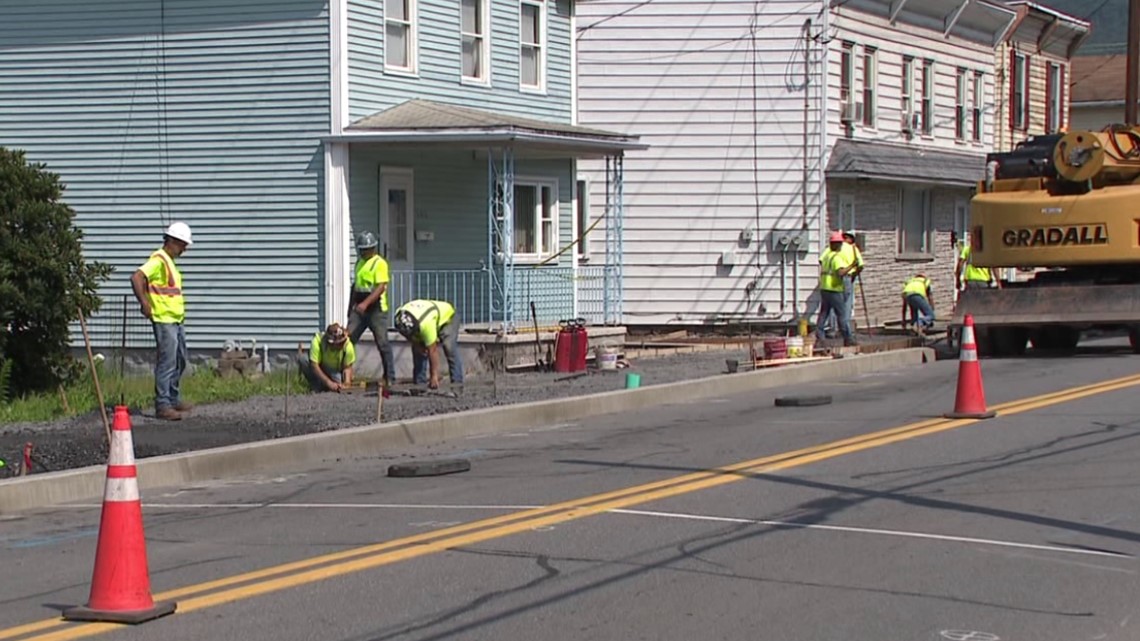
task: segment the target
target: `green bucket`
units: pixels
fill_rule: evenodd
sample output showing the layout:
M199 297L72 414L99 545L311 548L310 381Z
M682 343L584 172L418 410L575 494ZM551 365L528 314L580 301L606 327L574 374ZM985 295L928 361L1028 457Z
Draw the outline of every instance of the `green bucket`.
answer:
M640 374L634 373L626 373L626 389L636 389L640 387L641 379Z

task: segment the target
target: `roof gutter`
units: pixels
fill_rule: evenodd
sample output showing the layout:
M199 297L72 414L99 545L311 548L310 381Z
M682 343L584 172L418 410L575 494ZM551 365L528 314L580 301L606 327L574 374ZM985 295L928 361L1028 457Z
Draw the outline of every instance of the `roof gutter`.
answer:
M869 172L851 171L828 171L825 176L829 179L874 180L911 184L952 186L965 187L976 187L976 181L968 181L957 179L935 178L924 178L909 176L901 176ZM979 168L979 181L984 172Z
M498 128L482 130L346 130L340 135L335 134L322 137L323 142L363 142L398 144L495 144L514 143L563 146L596 151L628 151L649 149L649 145L639 142L637 137L596 138L573 135L563 135Z

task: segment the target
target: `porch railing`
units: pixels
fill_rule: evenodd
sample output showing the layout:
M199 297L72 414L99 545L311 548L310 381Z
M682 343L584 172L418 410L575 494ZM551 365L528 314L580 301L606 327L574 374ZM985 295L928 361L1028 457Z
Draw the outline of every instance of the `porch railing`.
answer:
M490 323L493 319L489 304L490 284L489 275L486 270L475 269L471 270L432 270L392 271L390 277L389 305L392 311L410 300L419 299L445 300L455 305L464 324L477 323Z

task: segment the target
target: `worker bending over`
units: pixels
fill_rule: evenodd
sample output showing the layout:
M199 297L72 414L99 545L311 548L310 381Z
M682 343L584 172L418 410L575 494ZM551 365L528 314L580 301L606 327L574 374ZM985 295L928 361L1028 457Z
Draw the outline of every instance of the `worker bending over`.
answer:
M447 302L421 299L408 302L397 310L394 318L395 328L411 345L413 353L413 379L416 384L427 384L432 389L439 388L439 350L442 349L447 359L450 379L453 384L459 385L463 384L463 368L457 342L459 324L454 306ZM425 372L425 362L430 366L430 378Z
M923 273L919 273L906 280L902 292L903 305L901 310L904 329L907 323L907 314L908 308L917 332L921 334L933 327L935 316L931 282Z
M824 327L830 314L834 314L846 345L856 345L852 331L845 314L844 277L853 269L852 254L844 250L844 240L842 232L833 232L829 239L829 247L820 258L820 269L819 286L821 302L816 331L818 339L822 341L825 337Z
M328 391L341 392L352 385L353 370L356 357L353 344L344 328L337 323L328 325L323 334L317 333L312 340L307 358L302 358L300 368L310 386L311 390L317 392Z

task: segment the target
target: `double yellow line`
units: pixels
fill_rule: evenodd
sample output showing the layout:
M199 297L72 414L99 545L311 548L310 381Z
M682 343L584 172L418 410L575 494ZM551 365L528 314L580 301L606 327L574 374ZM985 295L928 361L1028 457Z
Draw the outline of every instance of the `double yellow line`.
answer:
M784 470L941 432L976 423L973 419L930 419L903 426L644 484L374 544L288 563L156 594L155 600L179 600L177 613L187 613L419 557L453 548L474 544L619 509L727 484L758 474ZM1000 415L1014 415L1087 397L1140 385L1140 374L1078 387L995 406ZM83 638L120 628L118 624L69 624L57 618L0 630L0 641L25 637L20 641L63 641Z

